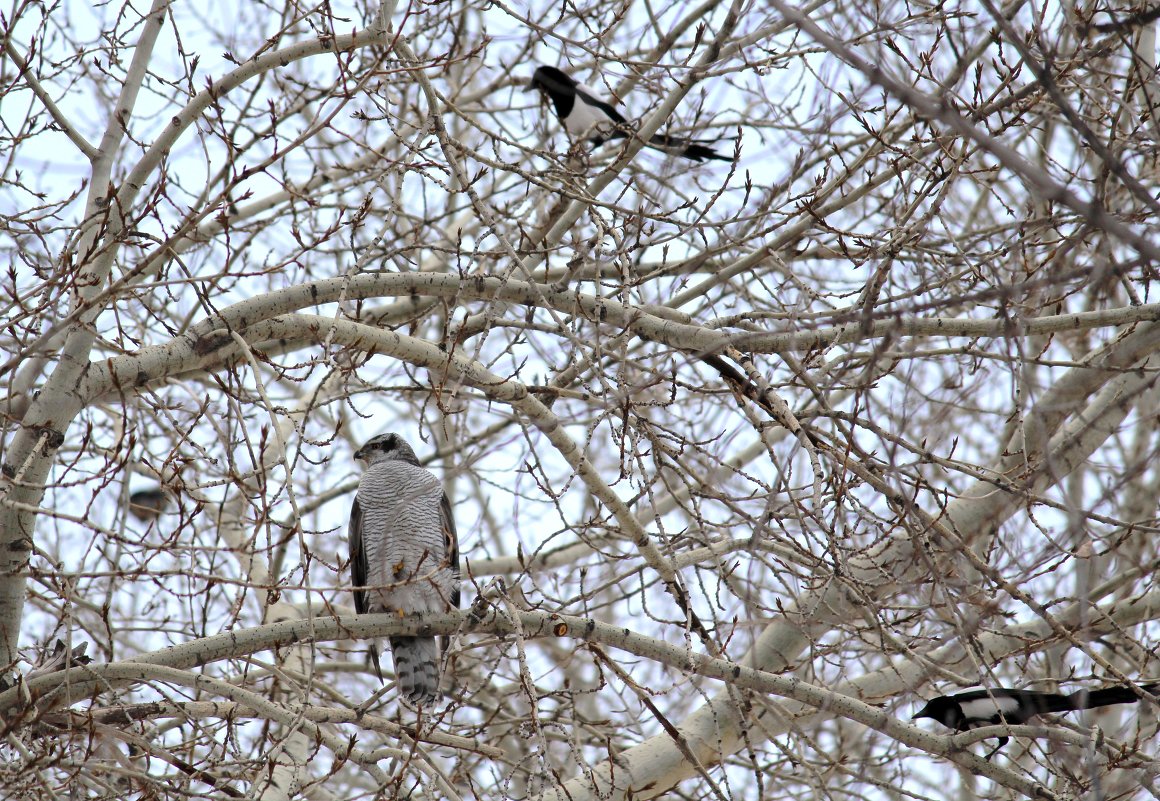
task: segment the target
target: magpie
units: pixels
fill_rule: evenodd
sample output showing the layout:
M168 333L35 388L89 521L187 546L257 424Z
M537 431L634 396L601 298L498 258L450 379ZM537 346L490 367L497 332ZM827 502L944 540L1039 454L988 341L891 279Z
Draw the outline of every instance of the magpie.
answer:
M535 71L527 89L536 89L552 102L556 114L570 135L587 138L595 147L609 140L632 136L636 128L609 103L598 98L596 90L577 81L559 69L548 66L540 66ZM698 162L708 159L732 161L731 157L722 155L705 145L716 140L695 140L657 134L647 142L646 146Z
M1116 686L1094 691L1081 690L1068 695L1054 693L998 688L976 690L933 698L911 719L930 718L949 728L959 732L996 724L1020 725L1041 714L1088 709L1123 703L1133 703L1139 700L1137 693L1127 686ZM987 756L988 760L1010 740L1009 736L1000 736L998 744ZM1160 686L1160 682L1139 685L1142 691L1154 694Z

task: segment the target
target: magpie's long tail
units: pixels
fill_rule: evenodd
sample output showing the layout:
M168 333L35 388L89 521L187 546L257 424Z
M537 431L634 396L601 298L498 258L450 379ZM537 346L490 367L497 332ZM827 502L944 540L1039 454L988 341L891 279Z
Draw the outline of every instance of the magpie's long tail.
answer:
M682 156L691 160L699 162L709 159L731 162L733 160L732 156L722 155L706 145L717 140L693 140L659 134L655 134L649 141L648 145L653 148L670 154Z
M1070 705L1065 708L1076 710L1096 708L1110 705L1136 702L1140 700L1140 696L1130 688L1125 686L1117 686L1094 691L1081 690L1068 696L1062 696ZM1150 693L1155 693L1160 687L1160 682L1140 685L1141 689Z

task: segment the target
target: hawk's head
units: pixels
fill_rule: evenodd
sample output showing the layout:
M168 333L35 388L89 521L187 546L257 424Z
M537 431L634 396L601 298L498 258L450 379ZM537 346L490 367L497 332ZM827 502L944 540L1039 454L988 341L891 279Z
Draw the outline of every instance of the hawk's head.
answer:
M362 461L368 466L387 460L398 460L407 462L415 465L420 465L416 455L408 443L396 434L391 433L376 435L354 453L354 459Z

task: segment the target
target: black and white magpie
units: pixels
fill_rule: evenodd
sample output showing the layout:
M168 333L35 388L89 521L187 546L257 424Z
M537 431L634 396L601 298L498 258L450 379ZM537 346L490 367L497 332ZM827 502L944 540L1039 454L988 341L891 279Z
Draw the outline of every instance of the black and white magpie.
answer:
M548 66L540 66L536 70L527 88L536 89L552 102L556 114L570 135L587 138L595 147L611 139L632 136L636 128L608 102L598 98L596 90L577 81L559 69ZM694 140L656 134L645 144L649 147L700 162L706 159L732 161L731 157L722 155L705 145L716 140Z
M935 698L929 701L912 719L931 718L945 726L960 732L996 724L1020 725L1040 714L1089 709L1117 704L1138 702L1139 696L1129 686L1116 686L1094 691L1082 690L1067 695L1054 693L998 688L975 690ZM1160 682L1139 685L1141 690L1154 694L1160 686ZM1009 737L1000 735L998 746L987 755L988 760L1009 741Z

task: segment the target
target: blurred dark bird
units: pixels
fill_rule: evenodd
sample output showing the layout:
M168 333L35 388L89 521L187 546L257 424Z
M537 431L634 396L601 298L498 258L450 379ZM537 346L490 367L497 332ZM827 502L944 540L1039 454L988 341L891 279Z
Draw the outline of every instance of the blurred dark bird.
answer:
M166 492L159 488L135 491L129 496L128 512L139 521L146 522L156 519L165 511L169 503L169 498Z
M635 131L635 126L630 123L608 102L600 99L594 89L579 82L557 68L542 66L537 68L527 88L536 89L552 103L557 116L568 133L573 137L587 138L595 147L611 139L630 137ZM717 140L694 140L656 134L646 143L648 147L699 162L708 159L730 162L732 157L722 155L705 145Z

